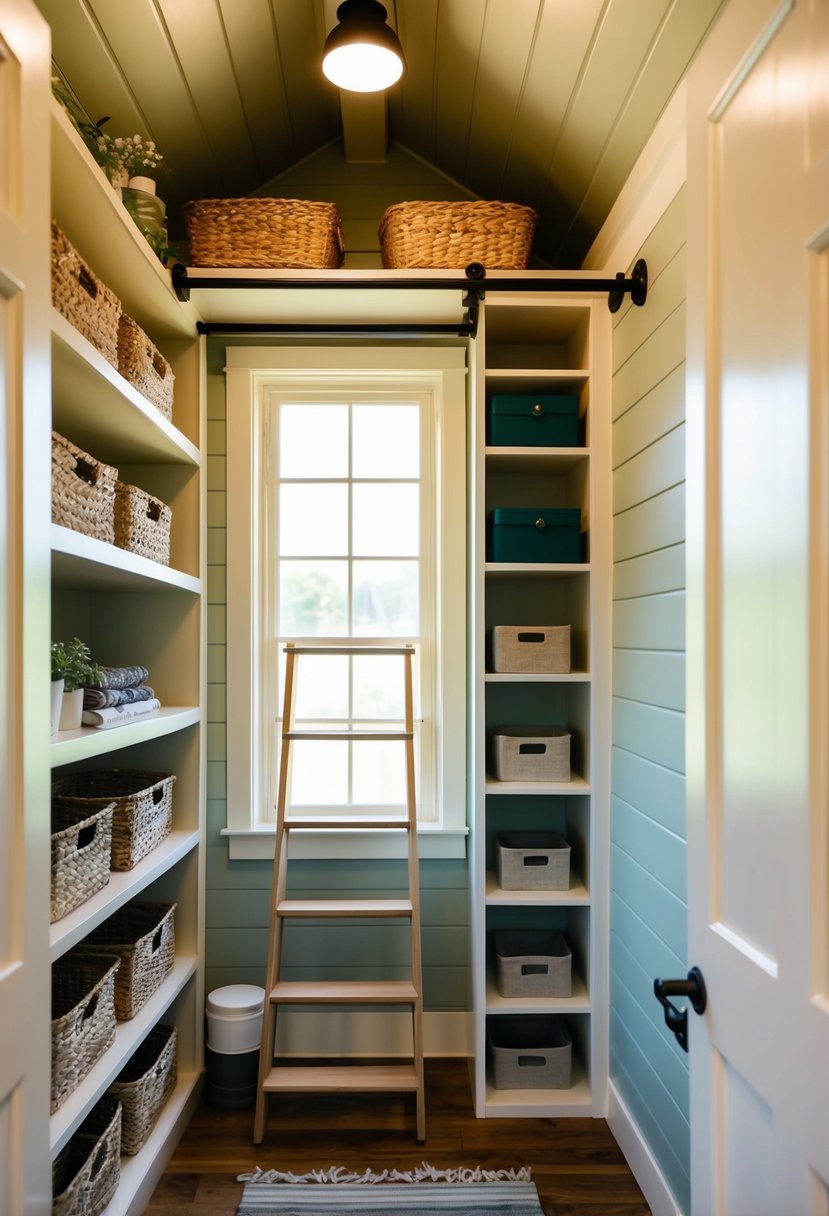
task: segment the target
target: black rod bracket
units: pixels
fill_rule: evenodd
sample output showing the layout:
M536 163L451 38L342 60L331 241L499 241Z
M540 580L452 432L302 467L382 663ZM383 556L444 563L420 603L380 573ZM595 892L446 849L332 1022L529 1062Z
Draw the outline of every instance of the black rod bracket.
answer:
M629 280L621 273L617 273L616 278L617 286L609 292L608 301L608 307L612 313L617 312L621 306L625 294L629 291L633 305L642 306L646 302L648 286L648 274L646 260L638 259L634 266Z
M705 983L700 969L695 966L688 971L686 979L664 980L660 978L655 979L653 984L654 994L663 1007L665 1023L675 1036L682 1050L688 1051L688 1027L687 1006L680 1009L668 998L672 996L687 998L695 1012L701 1015L705 1011L707 1003L707 995Z

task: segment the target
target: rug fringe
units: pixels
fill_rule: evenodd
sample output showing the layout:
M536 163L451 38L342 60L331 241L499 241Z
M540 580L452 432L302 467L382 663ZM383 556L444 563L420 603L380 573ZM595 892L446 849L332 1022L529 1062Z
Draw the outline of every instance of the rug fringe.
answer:
M263 1170L257 1167L252 1171L237 1176L237 1181L252 1183L319 1183L332 1184L345 1183L374 1185L386 1182L405 1183L416 1183L425 1181L463 1184L505 1182L530 1182L532 1170L528 1167L488 1170L481 1167L438 1169L424 1161L418 1168L404 1172L386 1169L378 1173L367 1168L361 1175L340 1166L333 1166L326 1170L315 1170L302 1174L274 1169Z

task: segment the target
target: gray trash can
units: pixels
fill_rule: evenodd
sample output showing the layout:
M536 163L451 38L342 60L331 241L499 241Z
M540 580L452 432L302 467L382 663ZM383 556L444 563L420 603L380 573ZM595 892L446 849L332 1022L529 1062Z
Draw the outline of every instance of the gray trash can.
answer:
M262 1017L264 1005L264 989L251 985L230 985L215 990L208 995L206 1002L207 1037L206 1046L206 1099L212 1105L226 1110L244 1109L255 1104Z

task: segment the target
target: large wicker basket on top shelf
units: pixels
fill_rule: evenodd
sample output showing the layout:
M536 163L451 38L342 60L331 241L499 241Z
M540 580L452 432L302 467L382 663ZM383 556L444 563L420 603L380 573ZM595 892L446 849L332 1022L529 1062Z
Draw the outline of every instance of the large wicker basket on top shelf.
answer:
M531 208L515 203L480 200L451 202L411 201L391 205L383 215L379 230L383 267L393 269L416 268L464 268L475 261L490 269L524 269L528 261L535 229L536 214Z
M238 198L201 200L188 203L184 208L189 241L189 262L195 267L275 268L326 269L340 267L344 253L340 213L334 203L304 200L265 198Z

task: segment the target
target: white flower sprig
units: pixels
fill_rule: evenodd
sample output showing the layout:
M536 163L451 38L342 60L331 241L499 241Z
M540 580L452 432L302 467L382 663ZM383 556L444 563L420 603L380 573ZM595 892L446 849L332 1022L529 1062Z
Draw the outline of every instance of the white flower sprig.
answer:
M117 137L111 141L120 166L127 171L130 176L140 174L144 171L155 169L163 159L162 155L157 149L153 140L145 140L140 134L136 134L131 137Z

